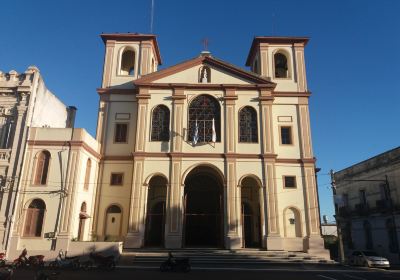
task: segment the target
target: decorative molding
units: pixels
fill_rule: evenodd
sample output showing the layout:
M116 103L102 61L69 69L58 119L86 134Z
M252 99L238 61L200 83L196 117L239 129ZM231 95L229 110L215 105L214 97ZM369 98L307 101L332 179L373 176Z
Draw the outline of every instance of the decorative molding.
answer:
M86 143L82 141L68 141L38 140L27 140L28 147L29 146L52 146L50 147L69 145L66 143L70 142L71 143L71 147L81 147L98 159L100 159L101 155Z

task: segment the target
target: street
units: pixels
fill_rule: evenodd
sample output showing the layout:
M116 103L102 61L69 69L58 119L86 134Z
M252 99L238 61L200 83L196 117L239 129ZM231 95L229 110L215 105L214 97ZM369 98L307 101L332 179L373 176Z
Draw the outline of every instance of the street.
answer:
M357 280L400 279L400 270L390 270L358 268L334 265L306 265L300 264L296 266L276 265L246 268L246 267L239 268L219 267L208 268L194 267L192 271L188 273L174 272L168 272L162 273L155 267L142 268L120 267L111 272L97 270L87 271L62 271L58 278L60 280L64 280L83 279L87 280L116 279L138 279L142 280L151 279L172 279L176 280L183 279L199 279L203 280L220 279L220 280L227 279L231 280L240 279L252 279L256 280L260 279L281 280L289 279L300 280ZM14 273L14 279L23 280L34 279L35 271L25 270L19 270Z

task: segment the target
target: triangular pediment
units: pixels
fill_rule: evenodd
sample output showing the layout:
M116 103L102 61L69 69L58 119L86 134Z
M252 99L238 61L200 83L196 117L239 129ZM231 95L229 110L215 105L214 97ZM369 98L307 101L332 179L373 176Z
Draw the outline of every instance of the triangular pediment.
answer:
M144 76L133 82L137 85L146 84L217 84L242 85L254 85L258 84L274 86L276 84L256 74L245 70L223 61L209 56L200 56L200 57L192 59L153 73ZM209 69L205 75L204 72L205 67Z

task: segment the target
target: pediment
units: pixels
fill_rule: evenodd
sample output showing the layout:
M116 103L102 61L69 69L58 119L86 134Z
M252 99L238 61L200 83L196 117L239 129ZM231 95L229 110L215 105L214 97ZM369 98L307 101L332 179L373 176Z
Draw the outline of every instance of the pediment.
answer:
M253 85L258 84L269 85L273 88L276 84L254 73L250 72L218 59L206 56L193 59L144 76L133 82L137 85L146 84L216 84L243 85Z

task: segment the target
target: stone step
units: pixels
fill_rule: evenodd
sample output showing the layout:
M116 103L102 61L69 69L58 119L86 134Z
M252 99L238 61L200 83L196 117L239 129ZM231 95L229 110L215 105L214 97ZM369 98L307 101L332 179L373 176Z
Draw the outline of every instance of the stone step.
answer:
M120 259L120 263L125 264L148 265L150 264L157 265L166 260L169 251L176 257L189 257L192 265L217 264L217 265L224 264L243 264L247 265L256 264L279 263L334 263L333 261L313 256L303 252L271 251L252 249L231 250L209 249L179 249L175 250L157 249L138 249L133 250L124 250Z

